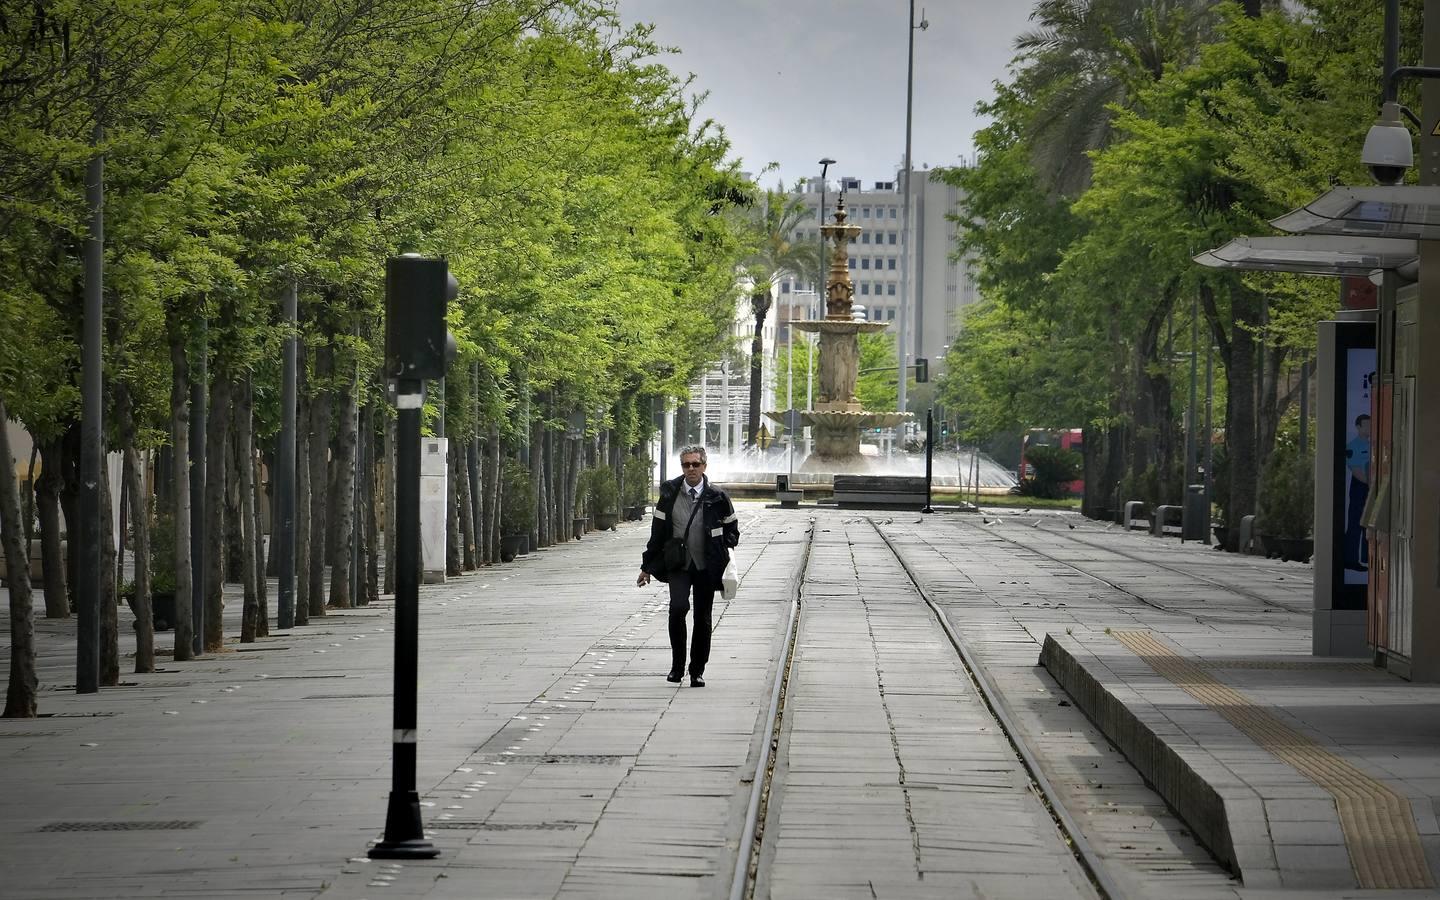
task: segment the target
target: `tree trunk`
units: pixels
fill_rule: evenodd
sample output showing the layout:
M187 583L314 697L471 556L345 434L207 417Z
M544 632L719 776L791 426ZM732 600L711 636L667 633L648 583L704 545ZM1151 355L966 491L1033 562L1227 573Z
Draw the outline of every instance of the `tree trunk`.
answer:
M273 475L277 467L279 435L277 430L274 447L267 452L263 447L257 447L256 469L257 473L255 482L258 493L256 500L257 510L262 510L261 519L263 523L269 523L269 532L273 537L278 536L279 530L274 494ZM277 547L279 542L272 539L268 543L262 557L264 561L264 577L260 579L262 604L268 578L278 578L279 572ZM261 473L267 471L273 474L270 479L261 478ZM262 529L257 532L263 544L266 531Z
M752 341L750 364L749 407L747 424L749 431L746 442L747 447L758 447L763 366L763 329L765 320L772 303L770 295L768 291L762 293L753 293L750 298L754 317L754 333Z
M1232 522L1238 523L1241 517L1255 513L1259 466L1255 403L1256 365L1255 329L1259 324L1260 303L1257 296L1239 284L1232 286L1231 310L1233 323L1227 375L1227 409L1226 440L1230 470L1230 503L1228 510Z
M396 497L395 488L396 484L395 471L397 439L397 418L387 410L384 437L384 543L385 565L383 590L386 595L393 595L395 591L396 554Z
M99 500L100 510L99 536L101 541L100 552L100 662L98 683L102 686L118 685L120 679L118 637L118 588L116 578L117 556L109 473L102 448Z
M377 471L375 455L377 406L373 401L364 408L360 429L362 469L361 487L363 535L364 594L357 600L365 606L379 600L379 560L377 539L379 509L376 500L378 494L376 481Z
M333 350L323 344L315 351L315 372L309 432L309 461L311 494L310 551L308 578L309 615L313 617L324 616L326 600L324 578L327 558L328 454L330 447L332 396L327 382L333 366Z
M458 514L458 499L457 454L453 442L447 442L446 475L446 523L445 570L447 576L458 576L461 572L462 556Z
M489 560L493 563L500 559L500 503L501 481L499 476L502 453L500 443L498 424L492 424L488 431L487 464L488 476L486 480L488 503L487 508L488 516Z
M456 481L458 488L458 529L461 540L461 565L464 570L473 572L477 567L475 548L475 521L473 513L471 481L468 460L470 441L467 437L463 442L456 443L451 454L455 461Z
M229 429L231 394L231 383L220 370L212 378L206 433L207 448L205 490L206 520L203 524L205 546L204 565L204 629L202 646L205 653L220 652L224 647L223 598L225 552L224 527L228 512L225 508L226 471L229 467L226 449Z
M542 436L542 432L538 423L530 423L529 428L530 452L530 466L531 482L534 487L535 501L535 513L530 531L529 540L533 549L541 546L540 541L543 505L540 501L541 492L540 484L543 473Z
M193 590L190 537L191 532L190 451L189 365L186 353L187 336L177 314L172 311L167 313L172 367L171 406L171 442L173 449L173 508L175 587L174 660L183 661L193 659L193 620L190 600Z
M266 518L262 511L262 483L264 469L259 452L253 452L251 462L253 489L252 508L254 512L252 530L257 602L257 636L268 636L270 632L268 605L268 586L267 575L268 567L264 526ZM247 401L250 409L249 430L252 447L254 446L253 389L253 380L247 376L246 387Z
M42 460L42 471L36 482L36 487L42 557L42 571L46 618L68 618L70 614L67 585L66 551L61 543L60 500L62 471L60 442L55 438L39 443Z
M237 401L233 404L234 431L233 440L237 451L235 462L240 507L238 519L241 523L241 581L243 588L243 598L240 642L254 643L260 631L260 598L257 586L263 557L257 557L257 542L249 539L256 536L258 521L256 505L253 428L253 401L249 376L233 387Z
M150 571L150 517L147 493L144 486L143 463L136 447L136 432L132 403L128 389L122 388L117 393L116 412L125 460L124 470L134 537L133 544L134 572L133 586L136 641L135 673L149 673L155 671L153 612Z
M309 616L309 569L311 550L311 493L309 455L310 414L309 380L305 358L305 347L303 341L298 346L299 360L297 367L296 460L295 572L296 588L294 623L298 626L307 625Z
M0 536L8 569L7 576L11 640L9 676L3 718L32 718L38 715L38 683L34 635L33 604L29 574L29 548L23 544L24 530L7 427L9 419L4 402L0 397L0 459L4 464L0 466Z
M352 596L352 572L355 531L355 512L354 498L358 431L357 384L353 377L336 396L339 418L336 426L334 459L331 467L329 487L330 513L332 524L330 559L331 572L328 608L347 609L355 605Z
M481 463L482 458L481 445L477 423L477 432L475 437L467 443L466 464L471 486L471 518L474 528L475 562L477 568L488 564L487 542L488 538L485 514L485 489Z
M242 468L248 468L248 460L244 459L236 420L240 413L238 408L242 403L243 381L235 381L230 384L231 407L229 411L228 438L226 446L223 450L227 457L224 496L224 554L223 581L232 584L244 584L244 567L247 556L246 545L249 526L244 517L245 501L242 484Z
M78 567L81 555L75 544L75 540L78 536L78 524L72 528L71 523L79 523L80 447L80 429L78 420L67 424L60 440L59 466L61 473L60 504L66 525L67 549L64 560L66 571L68 609L73 613L78 609Z

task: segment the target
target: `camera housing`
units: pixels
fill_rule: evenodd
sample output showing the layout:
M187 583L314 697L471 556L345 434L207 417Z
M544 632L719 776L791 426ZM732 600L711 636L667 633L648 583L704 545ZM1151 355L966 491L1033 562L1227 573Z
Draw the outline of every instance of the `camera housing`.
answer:
M1366 165L1375 181L1383 185L1398 185L1402 183L1406 172L1414 163L1413 140L1410 132L1401 119L1399 105L1393 102L1385 102L1382 106L1380 115L1367 134L1362 153L1362 162Z

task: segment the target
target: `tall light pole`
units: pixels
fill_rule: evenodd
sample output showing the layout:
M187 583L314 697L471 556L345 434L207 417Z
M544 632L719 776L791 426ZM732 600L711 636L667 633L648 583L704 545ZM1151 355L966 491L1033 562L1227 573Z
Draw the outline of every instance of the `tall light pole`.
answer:
M820 246L820 262L819 301L822 308L821 313L823 317L825 309L828 271L826 257L825 238L817 227L817 236ZM826 156L818 161L822 168L821 175L821 195L819 213L819 226L825 225L827 186L826 176L829 167L837 161ZM812 391L813 373L814 341L807 337L807 362L806 405L807 411L813 411ZM810 452L809 426L805 426L806 442L806 455Z
M923 9L920 24L915 23L914 0L910 0L909 7L905 142L904 163L904 189L901 234L901 294L899 306L897 345L898 369L898 412L907 412L907 342L908 308L910 304L911 264L911 208L913 72L914 31L928 29L928 22L924 17Z

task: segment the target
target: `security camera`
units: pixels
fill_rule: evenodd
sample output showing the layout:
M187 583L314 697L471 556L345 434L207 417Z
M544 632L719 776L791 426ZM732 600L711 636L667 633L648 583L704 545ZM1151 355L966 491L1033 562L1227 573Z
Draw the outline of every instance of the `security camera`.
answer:
M1381 113L1367 135L1362 152L1362 161L1369 169L1372 176L1377 183L1384 185L1397 185L1402 183L1407 169L1414 165L1412 135L1401 119L1399 105L1393 102L1387 102L1382 105Z

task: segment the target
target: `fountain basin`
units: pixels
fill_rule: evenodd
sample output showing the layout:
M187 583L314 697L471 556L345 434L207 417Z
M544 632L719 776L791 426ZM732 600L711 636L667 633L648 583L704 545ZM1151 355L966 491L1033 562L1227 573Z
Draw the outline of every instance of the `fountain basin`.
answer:
M823 319L819 320L798 320L788 323L791 327L803 332L827 334L845 334L868 333L883 331L889 327L889 323L836 319Z

